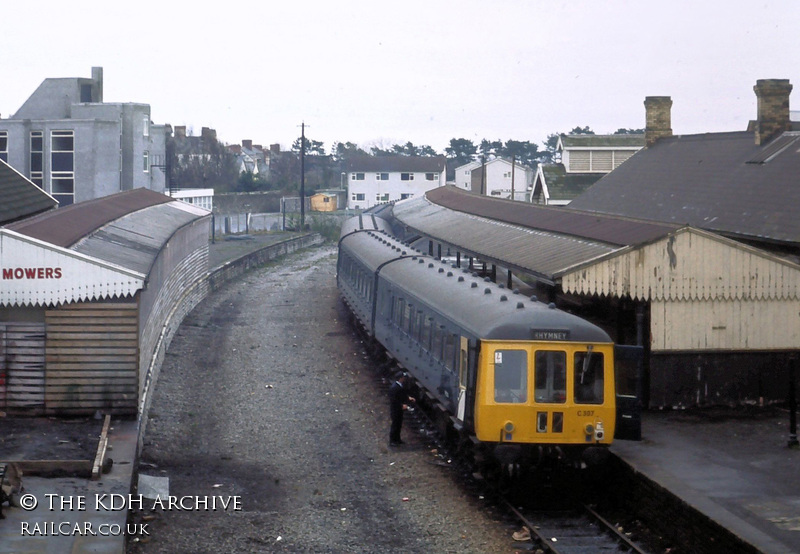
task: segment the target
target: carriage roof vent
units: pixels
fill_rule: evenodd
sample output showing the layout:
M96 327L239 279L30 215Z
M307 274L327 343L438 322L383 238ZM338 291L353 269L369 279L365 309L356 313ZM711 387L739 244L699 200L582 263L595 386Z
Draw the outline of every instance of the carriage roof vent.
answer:
M521 293L520 292L518 288L516 288L513 290L513 294L517 295Z
M518 302L516 306L517 309L522 309L524 308L524 304L522 302Z
M487 286L484 290L484 294L491 294L491 289L488 287Z
M424 264L425 260L423 258L419 258L419 262L417 263Z
M491 278L487 276L487 277L484 278L484 281L487 282L491 282Z
M463 276L459 276L458 278L458 282L462 282L464 281L464 277Z
M507 301L508 299L506 295L502 295L500 298L500 301L503 302Z
M434 266L434 264L433 263L429 263L428 266L428 268L433 268Z
M401 253L401 255L406 255L407 253L404 249Z
M505 285L503 284L499 284L499 288L501 289L505 289Z
M438 271L438 273L444 273L444 268L439 268Z
M478 286L479 285L475 282L472 282L471 284L471 288L477 288Z
M539 300L538 299L536 295L532 295L530 298L530 300L535 302Z
M556 307L555 303L552 302L548 304L548 308L554 310L556 309Z
M447 273L447 277L452 277L453 275L453 273L449 271Z

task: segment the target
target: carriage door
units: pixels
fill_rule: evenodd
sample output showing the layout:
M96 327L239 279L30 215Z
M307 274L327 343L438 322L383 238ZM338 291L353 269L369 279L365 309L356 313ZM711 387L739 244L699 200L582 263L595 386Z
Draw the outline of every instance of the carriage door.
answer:
M460 337L459 364L459 384L457 410L457 420L464 422L466 403L466 392L468 369L468 362L469 358L468 353L468 338L464 337Z
M644 349L640 346L633 346L615 345L614 367L616 390L616 416L615 439L626 440L641 440L641 420Z

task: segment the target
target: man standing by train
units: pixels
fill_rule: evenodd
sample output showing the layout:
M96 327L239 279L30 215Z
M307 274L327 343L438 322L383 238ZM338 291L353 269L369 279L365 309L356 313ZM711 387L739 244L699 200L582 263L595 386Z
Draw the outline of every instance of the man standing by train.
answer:
M391 424L389 446L399 446L405 443L401 439L401 431L403 419L403 412L408 408L408 403L414 403L415 399L409 395L407 388L408 374L402 373L391 386L389 390Z

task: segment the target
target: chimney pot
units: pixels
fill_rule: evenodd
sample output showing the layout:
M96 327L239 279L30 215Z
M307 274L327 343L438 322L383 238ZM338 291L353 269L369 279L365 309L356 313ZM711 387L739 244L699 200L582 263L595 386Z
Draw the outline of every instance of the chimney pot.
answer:
M790 94L793 88L788 79L763 79L757 81L754 90L757 97L757 120L755 126L755 144L760 145L765 143L778 134L791 129L789 101Z
M247 149L252 149L252 140L248 139L243 139L242 142L242 146Z
M651 147L659 138L672 136L671 121L671 113L672 101L670 96L649 96L645 98L644 104L646 109L646 120L645 137L646 147Z

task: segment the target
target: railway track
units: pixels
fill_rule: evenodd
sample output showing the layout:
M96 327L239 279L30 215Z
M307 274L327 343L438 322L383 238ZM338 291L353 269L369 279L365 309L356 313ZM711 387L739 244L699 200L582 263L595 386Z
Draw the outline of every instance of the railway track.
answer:
M497 489L497 484L485 481L473 474L462 485L483 496L495 499L498 507L507 512L510 519L515 518L530 531L531 540L537 549L554 554L592 554L602 552L622 552L645 554L649 552L635 543L588 505L583 505L576 509L564 509L554 508L548 511L531 510L525 513L514 505L503 492ZM450 466L463 475L470 476L469 461L460 459L456 453L449 451L447 441L441 436L433 420L421 405L412 411L406 413L404 425L416 439L420 447L430 450L435 448L437 465ZM375 361L375 374L382 392L387 393L396 373L402 370L393 360L378 350L367 349L367 354ZM563 497L553 505L564 506ZM356 327L357 336L363 336Z
M503 499L504 506L515 515L529 531L530 538L541 550L555 554L586 554L602 552L626 552L640 554L647 554L648 551L631 541L628 537L589 506L566 512L548 512L524 513Z

